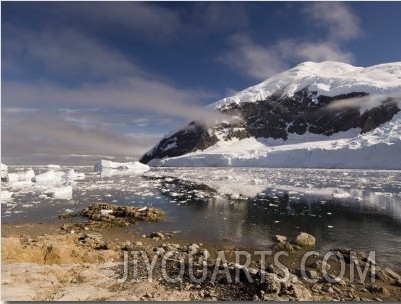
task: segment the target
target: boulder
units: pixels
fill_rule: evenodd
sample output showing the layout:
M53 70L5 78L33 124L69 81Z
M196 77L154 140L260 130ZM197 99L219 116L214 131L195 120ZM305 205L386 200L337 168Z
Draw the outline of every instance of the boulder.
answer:
M160 232L153 232L150 234L150 238L155 238L155 237L161 240L165 239L165 236Z
M385 287L374 285L373 284L366 287L366 289L371 293L376 293L384 295L389 295L389 291Z
M395 272L391 269L387 267L386 268L385 266L384 271L387 275L393 279L399 281L397 280L401 280L401 276L397 273Z
M301 300L303 301L312 299L312 295L309 289L306 287L300 284L292 284L291 287L293 294L296 299L300 301Z
M302 247L314 247L316 242L316 241L315 237L307 233L303 232L301 232L301 233L297 235L294 241L295 244Z

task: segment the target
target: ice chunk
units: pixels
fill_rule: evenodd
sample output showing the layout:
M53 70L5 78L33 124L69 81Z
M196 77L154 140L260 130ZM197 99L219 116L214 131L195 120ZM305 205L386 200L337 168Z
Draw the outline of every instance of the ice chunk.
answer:
M2 201L7 201L11 199L13 194L13 192L5 190L1 190L1 201L4 202Z
M83 173L79 173L74 171L74 169L72 169L67 172L66 177L69 181L81 180L85 179L85 174Z
M48 163L47 168L54 170L60 170L61 168L61 166L59 165L53 164L49 164Z
M45 194L49 197L57 199L72 199L72 194L73 190L72 186L61 186L59 187L52 187L45 190L44 194Z
M138 174L146 172L150 170L150 166L137 162L130 162L124 163L114 162L106 160L99 160L94 166L94 171L100 173L102 177L105 177L117 175L129 175Z
M35 181L37 185L67 185L74 184L75 179L76 180L81 180L85 178L85 174L83 173L77 173L72 169L65 173L62 171L56 171L52 169L42 174L35 176L37 177L33 180Z
M33 180L38 185L61 185L66 184L67 180L64 172L60 171L59 171L50 170L42 174L36 176Z
M9 184L15 184L18 182L28 182L29 185L31 181L35 176L35 174L33 170L31 169L24 172L10 173L8 175L8 180Z

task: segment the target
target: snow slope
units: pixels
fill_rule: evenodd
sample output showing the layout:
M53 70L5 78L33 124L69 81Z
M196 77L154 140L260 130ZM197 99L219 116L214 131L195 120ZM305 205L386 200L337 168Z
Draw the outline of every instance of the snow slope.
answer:
M352 92L364 92L373 95L391 95L395 94L399 96L401 91L401 62L382 64L366 68L358 67L343 63L330 61L319 63L305 62L291 69L273 76L261 83L257 85L244 90L230 97L225 98L214 103L209 106L211 108L223 108L232 103L253 102L265 99L272 94L277 94L291 96L296 92L308 87L310 91L317 91L317 96L322 95L331 97Z
M398 113L393 119L374 130L363 135L359 134L357 129L339 133L329 137L322 135L309 134L301 135L292 135L285 141L280 139L250 138L240 140L220 141L215 145L203 151L198 151L177 157L153 160L149 164L153 166L178 167L263 167L289 168L293 167L304 168L354 168L377 169L401 169L401 113Z

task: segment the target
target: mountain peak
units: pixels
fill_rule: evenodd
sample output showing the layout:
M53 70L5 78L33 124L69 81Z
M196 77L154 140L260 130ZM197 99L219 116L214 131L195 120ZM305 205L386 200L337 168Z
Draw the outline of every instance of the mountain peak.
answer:
M209 108L222 109L233 103L254 102L263 100L274 94L278 94L291 97L297 92L305 88L312 92L316 92L316 97L321 95L330 97L347 94L353 92L364 92L370 94L377 94L381 95L386 94L401 94L401 62L388 63L364 68L362 67L356 67L346 63L330 61L318 62L320 63L308 61L300 64L290 69L270 77L261 83L241 91L230 97L224 98L210 105Z

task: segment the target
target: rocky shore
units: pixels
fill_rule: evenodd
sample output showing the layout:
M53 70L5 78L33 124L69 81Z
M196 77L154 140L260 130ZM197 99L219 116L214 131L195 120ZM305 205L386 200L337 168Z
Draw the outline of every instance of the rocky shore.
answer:
M313 248L315 240L313 236L302 233L290 240L285 236L273 236L276 243L273 248L266 248L264 259L251 248L238 248L215 244L205 244L178 239L175 234L157 231L148 235L137 233L113 235L114 223L121 225L134 220L160 220L161 212L147 209L130 210L114 206L97 204L84 209L80 214L90 220L78 223L69 222L46 228L46 224L3 225L2 234L2 300L63 300L125 300L129 301L184 300L321 300L361 301L366 300L401 300L401 276L391 269L377 265L368 254L341 248L333 249L328 260L314 252L304 256ZM352 276L356 265L361 273ZM273 259L279 251L279 263ZM148 272L150 265L154 270Z

